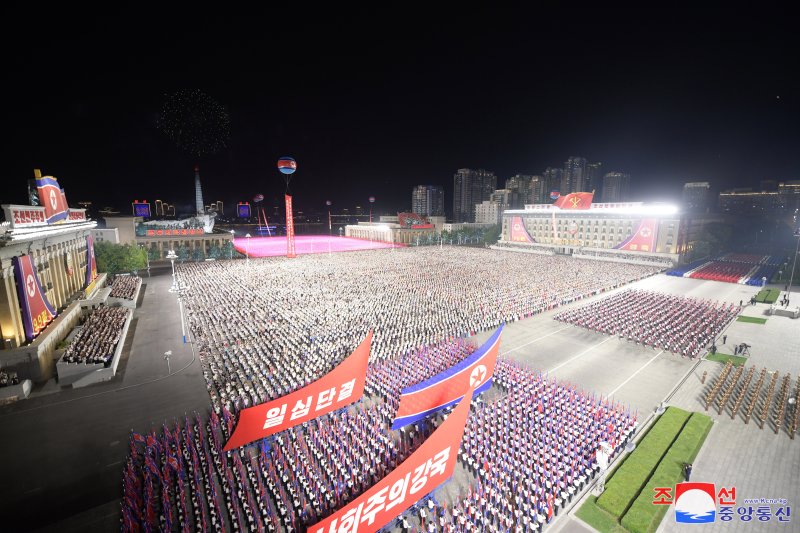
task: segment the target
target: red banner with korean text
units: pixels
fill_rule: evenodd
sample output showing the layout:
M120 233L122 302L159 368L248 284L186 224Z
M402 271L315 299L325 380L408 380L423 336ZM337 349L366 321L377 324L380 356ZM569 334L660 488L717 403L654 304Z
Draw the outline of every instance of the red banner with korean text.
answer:
M27 342L33 340L56 316L56 311L46 298L45 293L30 255L12 257L19 304Z
M442 424L414 453L383 479L348 505L322 521L308 528L309 533L372 533L379 530L423 497L435 489L453 474L474 388L470 386L455 409Z
M269 402L242 410L239 414L237 426L223 450L228 451L285 430L343 407L361 399L364 390L372 337L371 330L355 351L333 370L318 380L295 392Z
M287 249L287 258L296 258L295 247L293 218L292 203L292 197L289 195L285 195L286 221Z

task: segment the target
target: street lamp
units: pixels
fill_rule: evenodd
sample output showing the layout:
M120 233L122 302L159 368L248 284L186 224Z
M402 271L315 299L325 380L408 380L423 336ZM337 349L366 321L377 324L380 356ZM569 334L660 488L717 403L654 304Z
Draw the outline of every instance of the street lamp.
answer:
M375 201L375 197L374 196L370 196L369 198L370 208L370 217L369 222L372 223L372 213L373 205Z
M231 229L230 232L232 236L231 240L230 253L230 259L232 260L233 241L234 239L235 234L235 230Z
M791 293L794 276L798 252L800 251L800 228L795 230L794 235L798 239L794 256L792 269L789 281L788 287L787 294L786 298L789 299Z
M174 250L169 250L167 256L165 257L171 261L173 282L172 288L173 292L176 288L175 271L174 267L174 263L175 259L179 256L176 255Z
M170 350L165 352L164 353L164 359L166 360L168 367L168 375L171 374L170 361L170 356L172 355L172 351Z
M331 215L331 209L332 201L330 200L326 200L326 205L328 209L328 216L329 236L328 245L329 257L331 253L332 224Z
M251 237L251 236L248 232L245 236L247 240L246 241L246 259L249 263L249 241Z
M146 262L146 266L148 274L148 277L150 277L150 272L149 255L149 251L144 244L139 244L139 245L145 252Z

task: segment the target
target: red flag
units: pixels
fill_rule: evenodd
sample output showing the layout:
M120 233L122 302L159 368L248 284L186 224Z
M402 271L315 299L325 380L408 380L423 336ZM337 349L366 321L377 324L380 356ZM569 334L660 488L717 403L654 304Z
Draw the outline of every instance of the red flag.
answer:
M589 209L593 199L593 192L575 192L559 198L553 205L561 209L580 210Z

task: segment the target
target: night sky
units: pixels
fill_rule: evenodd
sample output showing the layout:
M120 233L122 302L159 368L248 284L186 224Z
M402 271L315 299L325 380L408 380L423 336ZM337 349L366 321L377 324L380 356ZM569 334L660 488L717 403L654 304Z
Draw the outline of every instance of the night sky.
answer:
M289 154L299 161L292 187L298 209L322 209L328 197L339 208L366 205L369 195L377 196L376 209L388 212L410 207L411 187L424 183L445 185L447 210L452 208L452 174L460 167L487 168L499 174L498 186L515 173L536 174L577 154L604 163L603 169L630 172L634 200L676 199L684 180L711 180L716 189L757 185L760 179L800 179L800 60L793 16L777 8L758 13L717 10L699 11L484 11L465 14L393 13L385 7L356 15L340 13L311 20L304 14L263 13L232 21L217 13L174 22L151 16L134 21L129 15L73 23L15 20L16 27L31 25L32 34L3 37L6 107L3 123L1 203L25 203L25 181L36 167L59 178L72 206L82 199L127 210L132 199L164 200L188 208L193 202L193 164L200 164L206 200L222 199L227 205L263 192L270 204L284 192L275 161ZM230 147L214 155L197 158L181 152L156 126L166 95L178 90L199 88L221 103L230 114Z

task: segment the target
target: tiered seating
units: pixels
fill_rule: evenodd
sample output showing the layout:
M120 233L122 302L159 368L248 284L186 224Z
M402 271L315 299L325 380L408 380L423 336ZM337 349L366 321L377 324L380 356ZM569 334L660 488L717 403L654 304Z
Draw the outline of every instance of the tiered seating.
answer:
M778 270L779 267L775 265L761 265L755 272L745 279L745 284L753 286L761 286L763 282L762 278L766 278L767 282L769 282Z
M116 276L111 287L110 297L132 300L135 295L138 288L141 284L141 278L137 276Z
M744 253L727 253L717 259L717 261L734 262L744 263L753 265L758 264L764 264L769 257L764 255Z
M641 290L626 290L583 307L572 309L555 315L554 319L610 335L615 335L645 345L690 357L698 356L740 311L738 306Z
M686 265L668 270L666 274L670 276L685 277L686 273L698 268L710 261L704 259L702 260L696 261Z
M749 263L743 263L723 261L714 261L693 272L688 276L692 278L726 282L731 283L737 283L743 278L747 277L750 272L754 270L754 265Z
M83 327L68 346L62 358L63 362L71 363L100 364L108 366L113 358L117 345L120 341L122 331L129 313L128 309L120 307L100 307L91 314L86 320Z

